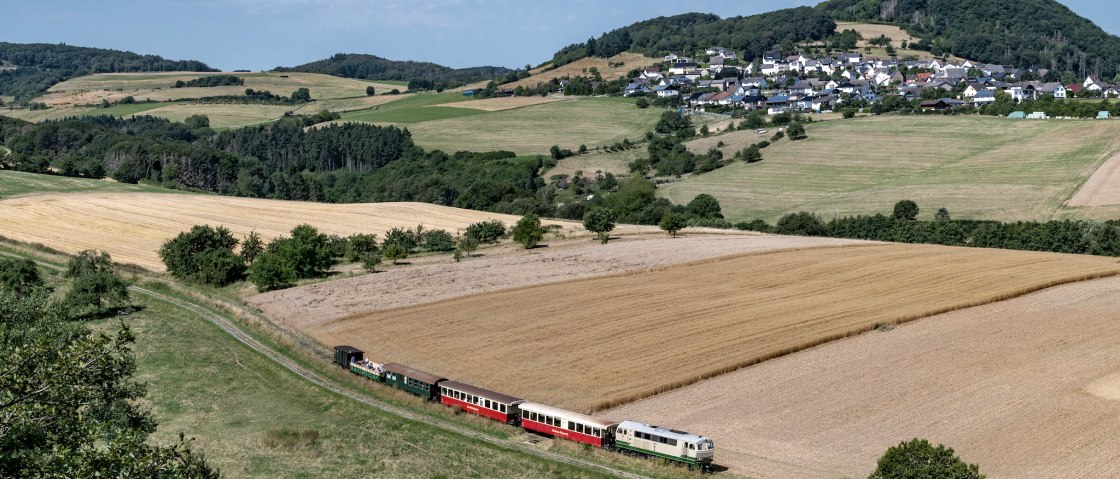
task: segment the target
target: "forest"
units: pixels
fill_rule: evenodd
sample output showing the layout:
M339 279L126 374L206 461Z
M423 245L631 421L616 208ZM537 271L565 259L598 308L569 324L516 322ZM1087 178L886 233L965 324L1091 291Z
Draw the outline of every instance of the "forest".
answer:
M588 56L609 57L625 51L637 52L650 56L661 56L671 52L688 56L700 54L709 47L720 46L741 52L748 61L761 56L764 52L779 49L792 52L795 43L807 40L820 40L833 34L836 26L834 21L826 12L807 7L799 7L743 17L722 18L711 14L691 13L667 17L658 17L608 32L597 38L565 47L554 55L553 65L562 65Z
M1092 75L1108 78L1114 77L1120 64L1120 38L1108 33L1055 0L829 0L816 7L839 20L872 21L895 23L927 41L911 43L911 48L925 48L935 55L951 54L987 63L1044 68L1057 72L1071 71L1081 77Z
M61 44L21 44L0 42L0 64L17 67L10 69L0 69L0 95L13 96L20 101L32 98L42 93L55 84L71 78L97 73L175 71L212 72L216 70L201 62L192 60L182 61L169 60L153 55L142 55L122 51L72 46Z
M274 71L285 72L304 72L325 74L347 78L371 80L408 81L421 80L430 81L433 89L452 88L466 84L488 80L507 74L511 71L507 68L490 66L455 69L428 62L404 61L394 61L373 55L339 53L325 59L293 67L277 67Z

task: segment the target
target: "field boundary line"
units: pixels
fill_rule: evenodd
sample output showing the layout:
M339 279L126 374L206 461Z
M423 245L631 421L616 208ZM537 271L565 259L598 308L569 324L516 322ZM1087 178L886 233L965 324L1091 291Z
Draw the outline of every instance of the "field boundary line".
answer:
M196 314L205 319L245 346L269 359L298 376L328 391L375 408L403 419L420 423L469 438L482 441L507 450L529 454L543 459L589 469L623 478L636 479L647 479L647 476L615 468L610 466L535 448L531 446L494 437L438 419L426 416L382 402L366 395L362 395L318 374L285 355L262 343L236 326L233 322L206 307L184 300L139 286L133 285L128 289L157 300L178 307ZM36 263L48 268L61 271L65 268L33 258ZM0 255L9 256L20 256L17 254L0 251Z

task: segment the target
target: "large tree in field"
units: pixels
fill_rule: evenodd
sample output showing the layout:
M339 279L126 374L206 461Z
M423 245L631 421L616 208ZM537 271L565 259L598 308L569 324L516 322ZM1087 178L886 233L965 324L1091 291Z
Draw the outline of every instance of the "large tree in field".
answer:
M879 460L876 469L867 479L982 479L986 476L979 473L979 466L965 462L955 455L954 450L943 445L934 446L926 440L916 438L889 448Z
M527 249L531 249L537 245L543 238L543 231L540 219L536 214L528 214L521 218L516 224L513 229L513 237L514 241L522 245Z
M589 231L596 233L601 243L606 244L609 240L609 232L614 229L616 215L612 210L601 207L594 207L585 214L583 221L583 226Z
M94 250L84 250L69 261L66 276L73 281L64 301L71 309L73 315L101 315L109 308L125 306L129 301L128 284L113 271L111 256L107 253Z

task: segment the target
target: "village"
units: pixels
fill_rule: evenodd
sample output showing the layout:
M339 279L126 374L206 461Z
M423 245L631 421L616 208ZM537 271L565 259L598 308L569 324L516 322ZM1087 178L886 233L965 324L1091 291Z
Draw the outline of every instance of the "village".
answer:
M628 83L622 93L626 96L651 96L669 100L693 112L740 109L766 111L769 115L790 112L831 112L845 105L855 108L882 103L891 96L910 101L918 100L921 110L951 110L966 107L979 108L996 102L998 92L1006 93L1015 103L1046 98L1061 99L1076 97L1120 98L1120 88L1089 75L1084 81L1067 84L1032 80L1049 76L1046 69L1023 70L1012 66L965 61L955 62L940 59L922 60L871 57L857 52L843 52L817 58L803 54L785 57L779 52L767 52L757 63L741 62L736 52L722 47L713 47L706 50L708 61L704 64L692 58L670 54L664 57L664 66L645 69ZM1035 112L1035 119L1046 116Z

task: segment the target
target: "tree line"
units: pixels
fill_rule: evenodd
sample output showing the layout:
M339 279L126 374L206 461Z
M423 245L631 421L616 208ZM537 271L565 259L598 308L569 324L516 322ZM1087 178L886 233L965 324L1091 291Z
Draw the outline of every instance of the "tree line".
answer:
M1120 221L1056 220L1044 222L1026 221L1010 222L967 220L954 220L945 208L938 209L931 221L916 220L920 208L912 201L904 200L897 203L892 214L859 215L837 218L827 221L812 213L801 212L784 215L772 226L760 220L737 223L735 228L782 234L817 236L908 243L917 243L1033 251L1110 256L1120 256Z
M23 44L0 42L0 63L18 67L13 69L0 69L0 95L13 96L19 101L24 101L39 95L55 84L75 77L98 73L168 71L186 71L207 72L218 71L199 61L181 61L169 60L153 55L144 55L114 50L71 46L63 44Z
M240 86L244 84L244 78L234 75L226 75L212 75L199 77L185 82L181 80L176 81L171 88L198 87Z
M372 55L339 53L325 59L293 67L277 67L274 71L287 72L302 72L319 73L342 77L369 80L384 80L405 81L422 80L430 82L430 89L445 89L499 77L513 71L507 68L490 66L455 69L428 62L404 61L394 61Z

